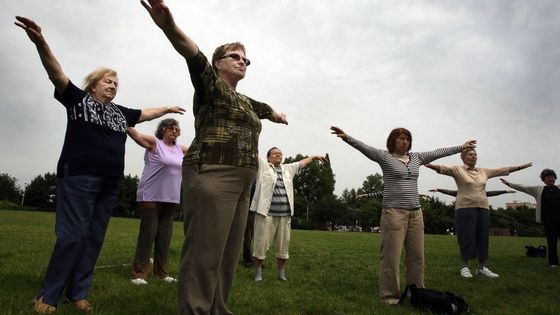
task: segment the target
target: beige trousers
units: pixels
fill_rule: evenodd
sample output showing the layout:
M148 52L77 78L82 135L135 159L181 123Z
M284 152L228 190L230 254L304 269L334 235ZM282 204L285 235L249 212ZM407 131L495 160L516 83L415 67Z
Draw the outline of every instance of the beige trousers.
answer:
M226 305L241 251L244 232L248 214L250 189L256 175L256 170L246 168L223 165L201 164L203 165L183 165L183 175L182 179L184 203L184 229L185 237L180 260L178 286L178 298L179 314L231 314Z
M390 208L382 209L380 226L381 232L381 258L379 274L379 293L381 298L388 304L396 304L401 296L399 279L400 273L399 269L401 253L404 245L405 255L406 279L407 284L415 284L419 288L424 287L424 226L422 210L410 210Z

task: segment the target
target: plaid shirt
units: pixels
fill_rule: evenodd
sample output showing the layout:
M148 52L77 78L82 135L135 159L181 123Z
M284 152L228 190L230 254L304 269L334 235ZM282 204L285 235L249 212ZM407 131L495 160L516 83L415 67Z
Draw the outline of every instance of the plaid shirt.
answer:
M195 90L193 102L193 112L195 119L195 136L183 161L183 165L202 164L221 164L258 169L258 140L261 129L260 119L267 118L273 113L272 108L266 104L254 100L233 90L229 85L216 74L205 56L199 51L197 55L187 60L191 80Z

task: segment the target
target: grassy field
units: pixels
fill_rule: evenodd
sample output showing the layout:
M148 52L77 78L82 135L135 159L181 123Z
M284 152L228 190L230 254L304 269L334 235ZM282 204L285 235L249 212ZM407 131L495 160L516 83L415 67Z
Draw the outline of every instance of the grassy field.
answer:
M284 284L276 280L275 261L268 259L264 271L265 282L257 285L252 281L253 271L240 265L236 277L229 301L230 309L236 314L416 314L420 313L407 305L389 307L382 304L377 295L380 234L310 231L293 230L287 275L290 281ZM469 279L459 278L456 237L440 235L426 235L426 285L431 288L452 292L465 298L471 307L471 314L560 314L560 268L550 269L544 258L526 258L524 245L544 245L543 238L491 237L489 267L502 276L498 279L476 277ZM31 300L40 287L55 239L54 213L0 210L0 314L30 314ZM135 219L112 218L93 282L89 299L95 307L95 314L176 314L176 284L163 283L149 278L149 285L138 287L129 283L130 263L133 256L139 220ZM182 241L182 224L176 222L171 249L171 259L169 268L173 275L177 274L178 258ZM75 314L74 309L69 304L60 304L56 314Z

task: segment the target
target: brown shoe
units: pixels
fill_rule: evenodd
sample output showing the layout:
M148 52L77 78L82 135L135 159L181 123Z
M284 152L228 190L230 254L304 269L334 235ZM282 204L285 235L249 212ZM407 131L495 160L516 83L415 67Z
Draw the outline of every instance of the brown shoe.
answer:
M93 311L93 307L87 300L83 299L79 300L72 301L73 306L78 310L82 312L89 312Z
M40 297L38 298L34 298L32 301L32 307L33 311L39 314L51 314L55 313L56 309L57 308L53 306L42 302L43 298L44 297Z

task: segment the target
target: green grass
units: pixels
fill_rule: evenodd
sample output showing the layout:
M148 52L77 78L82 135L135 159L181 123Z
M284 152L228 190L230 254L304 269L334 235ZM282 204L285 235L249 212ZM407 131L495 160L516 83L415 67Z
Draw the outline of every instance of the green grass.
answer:
M253 270L239 266L229 301L230 309L236 314L419 314L407 305L390 307L382 304L377 295L380 234L293 230L287 275L290 281L284 284L276 280L275 260L268 258L264 272L265 281L260 284L253 283ZM442 235L426 235L426 285L431 288L453 292L465 298L471 307L471 314L560 314L560 269L550 269L544 258L526 258L524 245L545 245L545 238L491 237L489 267L502 275L499 279L482 278L462 279L458 274L457 247L455 237ZM0 314L30 314L30 301L40 288L55 238L54 213L0 210ZM95 305L95 314L176 314L176 284L168 284L149 279L150 285L141 287L134 286L129 283L130 263L133 256L139 220L135 219L112 218L98 264L105 267L96 270L89 300ZM171 251L170 270L173 275L177 275L178 259L182 242L182 224L176 221ZM56 314L76 314L70 305L60 304Z

